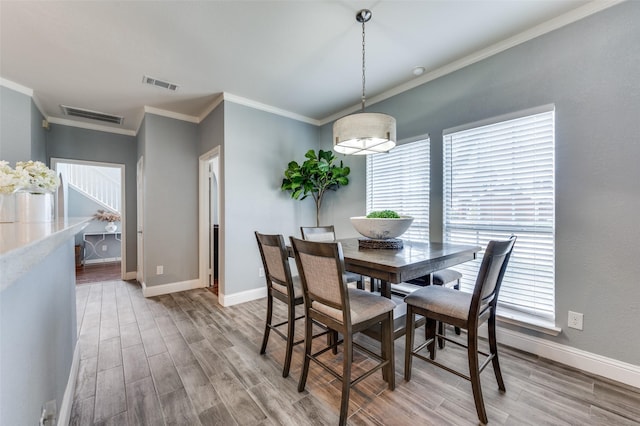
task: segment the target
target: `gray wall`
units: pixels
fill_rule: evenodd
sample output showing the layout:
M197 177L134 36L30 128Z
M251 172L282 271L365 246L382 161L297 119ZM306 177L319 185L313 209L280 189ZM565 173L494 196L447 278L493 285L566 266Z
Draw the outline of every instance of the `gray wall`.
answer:
M17 161L26 161L30 160L46 162L45 132L41 125L43 117L33 102L31 97L0 85L0 159L10 162L13 167Z
M398 139L427 133L431 134L431 239L437 242L442 234L442 131L447 128L536 106L554 103L556 110L556 322L564 331L557 337L540 336L572 347L638 365L640 349L640 296L638 255L640 196L640 144L637 139L640 132L640 25L640 2L626 2L387 100L373 106L370 110L385 112L397 117ZM344 203L336 206L335 225L347 226L348 217L363 212L365 203L365 189L342 194ZM567 328L567 310L584 313L584 332ZM331 124L322 128L322 147L330 147ZM352 162L353 175L365 175L365 161Z
M0 296L0 334L2 341L0 348L0 369L2 376L0 391L0 424L17 426L38 424L43 404L51 400L57 400L58 411L62 402L72 363L77 331L76 317L75 276L72 238L69 238L2 292Z
M198 125L199 139L199 155L205 154L218 146L222 147L224 144L224 125L225 103L221 103Z
M93 161L125 165L125 200L126 230L118 229L126 233L126 264L127 272L135 272L137 267L136 250L136 174L137 146L136 137L110 133L55 124L50 124L51 129L47 134L47 153L49 157L77 160Z
M31 154L29 159L46 163L48 159L46 153L46 131L42 125L44 118L32 100L30 101L31 116Z
M264 278L258 277L258 268L262 266L255 238L254 231L283 234L287 239L289 235L299 235L299 226L307 224L315 224L315 208L312 199L300 201L290 199L288 194L280 190L284 170L290 160L303 161L306 150L318 148L318 130L315 126L225 101L224 120L225 137L223 161L224 199L221 226L224 232L223 246L225 259L221 291L226 295L264 287Z
M198 279L198 130L195 124L150 114L145 114L142 147L144 154L144 255L145 284L150 287L162 284L174 283ZM160 264L164 269L164 275L156 275L156 268Z

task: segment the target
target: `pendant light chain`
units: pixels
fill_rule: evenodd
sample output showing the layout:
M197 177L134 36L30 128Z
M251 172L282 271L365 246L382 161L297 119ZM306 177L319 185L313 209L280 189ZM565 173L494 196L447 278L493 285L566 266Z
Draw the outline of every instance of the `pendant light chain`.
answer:
M361 108L364 113L365 107L365 80L366 82L365 73L365 22L363 19L362 26L362 89Z
M396 146L396 120L392 116L381 113L365 113L366 99L365 25L372 17L371 10L363 9L356 13L356 21L362 24L362 92L361 103L362 111L345 116L335 121L333 125L333 147L336 152L347 155L366 155L387 152Z

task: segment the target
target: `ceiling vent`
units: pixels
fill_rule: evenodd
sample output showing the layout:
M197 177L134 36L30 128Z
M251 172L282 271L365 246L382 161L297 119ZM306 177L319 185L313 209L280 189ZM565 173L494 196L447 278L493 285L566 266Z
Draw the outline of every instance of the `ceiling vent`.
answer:
M63 105L59 105L65 115L83 118L110 123L121 125L125 119L121 116L118 116L99 112L85 109L67 106Z
M148 76L143 76L143 83L173 91L177 90L179 86L176 84L161 80Z

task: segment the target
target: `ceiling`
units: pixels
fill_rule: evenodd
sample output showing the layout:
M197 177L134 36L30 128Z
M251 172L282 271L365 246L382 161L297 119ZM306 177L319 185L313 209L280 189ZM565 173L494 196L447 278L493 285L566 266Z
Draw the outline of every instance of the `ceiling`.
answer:
M30 2L1 0L0 5L0 75L5 85L11 83L33 91L34 100L50 122L68 122L59 105L64 105L124 116L124 123L111 130L135 134L146 111L163 111L198 123L223 96L316 124L323 124L358 108L361 94L361 26L354 18L360 8L370 8L374 16L366 26L366 84L368 105L601 9L607 3L576 0L453 0L407 1L389 0L353 1L98 1L78 2L56 1ZM144 75L176 83L180 87L174 92L143 84ZM427 71L417 78L411 71L418 65ZM111 126L90 120L73 118L80 126L83 122Z

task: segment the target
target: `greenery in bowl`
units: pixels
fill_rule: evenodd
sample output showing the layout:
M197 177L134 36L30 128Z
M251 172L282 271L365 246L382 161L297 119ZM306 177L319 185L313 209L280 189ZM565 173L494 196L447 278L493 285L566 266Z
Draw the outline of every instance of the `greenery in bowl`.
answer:
M369 218L380 218L395 219L399 219L400 215L396 212L392 210L383 210L381 211L373 211L369 213L366 217Z

